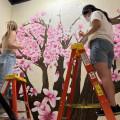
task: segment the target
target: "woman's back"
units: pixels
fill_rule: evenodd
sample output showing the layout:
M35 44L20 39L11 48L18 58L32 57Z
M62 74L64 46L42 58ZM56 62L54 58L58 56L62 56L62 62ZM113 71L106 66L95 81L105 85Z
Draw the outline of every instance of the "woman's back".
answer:
M7 35L8 33L5 34L2 39L2 53L5 51L10 50L8 51L15 52L15 49L11 47L11 44L15 44L14 43L16 40L16 32L14 31L12 31L8 34L10 35Z
M105 15L100 11L94 11L93 13L92 11L91 18L91 23L94 22L92 21L96 19L100 21L101 25L101 27L95 32L91 35L90 34L90 38L91 40L97 38L101 38L105 39L109 41L113 44L113 32L112 25L107 19Z

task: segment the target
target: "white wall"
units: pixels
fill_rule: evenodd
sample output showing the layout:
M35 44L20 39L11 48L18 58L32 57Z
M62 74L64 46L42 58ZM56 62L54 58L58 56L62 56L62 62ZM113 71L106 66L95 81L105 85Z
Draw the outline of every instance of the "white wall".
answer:
M12 13L12 18L16 20L18 23L22 23L29 19L30 16L36 14L36 12L41 11L42 11L48 8L50 4L51 5L54 1L58 1L56 0L33 0L20 4L13 6Z
M7 21L9 21L11 18L11 13L12 7L8 1L9 0L0 0L0 40L1 42L1 38L4 33L6 29L6 25Z
M108 0L110 1L106 0L33 0L17 5L13 6L12 13L12 18L16 20L18 23L22 23L26 21L30 16L35 14L35 13L39 11L46 10L49 8L51 8L55 10L52 12L56 12L56 10L60 5L63 2L68 2L73 1L78 3L78 5L81 4L89 4L87 3L93 4L102 9L107 11L108 12L110 16L114 16L117 15L116 10L118 8L120 8L120 1Z
M13 6L12 11L12 19L16 20L17 23L20 24L25 22L33 15L40 11L48 11L46 12L50 13L51 17L55 17L54 15L60 11L57 9L61 7L62 13L63 11L64 18L62 19L65 23L65 24L69 25L76 17L80 15L80 11L81 7L85 5L86 4L93 4L99 8L103 9L104 10L108 13L110 17L113 17L119 14L116 12L119 7L120 9L120 1L108 0L30 0L32 1L28 1L28 2ZM36 68L36 71L32 71L31 78L32 79L36 80L36 82L34 80L33 83L37 83L38 84L35 84L38 89L39 89L42 82L39 81L40 79L41 78L36 78L32 76L38 76L40 77L40 74L36 72L38 71ZM118 100L120 96L120 95L117 95L116 98ZM103 120L103 118L99 118L99 120ZM37 73L39 75L33 75ZM52 82L49 83L51 83L50 85L52 86ZM53 78L53 75L49 75L52 76ZM39 83L38 83L38 81L41 82ZM63 1L64 5L62 3ZM41 72L40 70L39 72ZM53 72L52 74L54 74ZM82 77L84 77L83 75ZM52 80L51 78L50 80ZM85 75L85 72L84 73Z

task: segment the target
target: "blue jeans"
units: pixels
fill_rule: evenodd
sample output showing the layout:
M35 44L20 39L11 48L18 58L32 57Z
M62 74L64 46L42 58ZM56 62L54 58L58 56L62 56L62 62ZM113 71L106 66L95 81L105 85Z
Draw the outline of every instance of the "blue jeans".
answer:
M3 82L4 84L4 77L8 74L12 74L13 72L13 67L15 66L16 62L16 57L14 53L9 50L7 50L3 52L0 56L0 87L1 89Z
M90 42L90 58L91 62L93 65L99 62L106 62L108 65L109 70L112 66L112 63L114 56L113 44L111 43L107 40L101 39L102 38L98 38L94 39L94 40Z

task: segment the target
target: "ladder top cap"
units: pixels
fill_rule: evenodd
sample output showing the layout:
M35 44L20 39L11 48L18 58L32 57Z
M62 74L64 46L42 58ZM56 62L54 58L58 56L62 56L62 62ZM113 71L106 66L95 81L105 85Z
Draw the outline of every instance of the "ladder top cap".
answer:
M15 79L19 81L24 82L26 83L26 79L24 79L24 78L19 76L16 74L10 74L5 76L5 80L11 80Z
M84 47L82 43L75 43L71 45L72 50L73 49L84 50Z

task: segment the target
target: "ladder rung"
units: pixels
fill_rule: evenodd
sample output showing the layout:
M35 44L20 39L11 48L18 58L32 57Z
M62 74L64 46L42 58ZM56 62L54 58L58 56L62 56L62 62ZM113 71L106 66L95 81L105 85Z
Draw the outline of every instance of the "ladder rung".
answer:
M18 111L18 113L23 113L28 111Z
M71 104L66 104L67 107L69 107L81 109L91 109L100 108L100 104L75 104L69 105Z
M67 118L66 117L62 117L62 120L67 120Z

